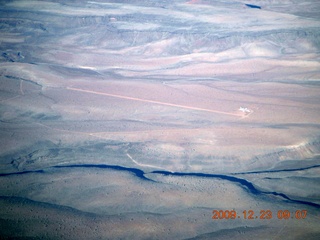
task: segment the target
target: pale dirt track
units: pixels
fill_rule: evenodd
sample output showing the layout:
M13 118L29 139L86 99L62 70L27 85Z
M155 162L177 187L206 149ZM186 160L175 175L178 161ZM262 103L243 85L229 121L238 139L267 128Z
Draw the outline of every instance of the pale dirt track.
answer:
M106 96L123 99L137 101L162 105L180 108L194 110L198 111L202 111L214 113L239 117L243 117L243 114L234 113L221 111L209 109L195 107L183 105L176 104L158 101L151 100L138 98L119 95L101 92L76 88L70 87L65 88L69 90L75 91L100 95Z

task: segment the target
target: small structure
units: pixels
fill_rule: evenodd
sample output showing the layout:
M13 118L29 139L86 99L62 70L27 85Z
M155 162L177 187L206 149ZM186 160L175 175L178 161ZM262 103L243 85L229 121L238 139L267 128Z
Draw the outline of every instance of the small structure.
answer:
M251 110L245 107L241 107L238 109L244 113L250 113L251 111Z

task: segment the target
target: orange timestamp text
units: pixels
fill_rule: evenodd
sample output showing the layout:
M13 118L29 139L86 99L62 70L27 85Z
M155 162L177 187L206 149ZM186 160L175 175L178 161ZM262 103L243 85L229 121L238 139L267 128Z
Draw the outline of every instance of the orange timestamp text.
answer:
M236 219L243 219L252 220L256 219L267 220L275 218L278 219L285 219L283 220L292 219L305 219L307 216L307 210L297 210L292 212L288 210L278 210L275 214L270 210L262 210L258 211L250 210L245 210L241 212L237 212L236 210L213 210L212 213L212 219L216 220L229 219L233 220Z

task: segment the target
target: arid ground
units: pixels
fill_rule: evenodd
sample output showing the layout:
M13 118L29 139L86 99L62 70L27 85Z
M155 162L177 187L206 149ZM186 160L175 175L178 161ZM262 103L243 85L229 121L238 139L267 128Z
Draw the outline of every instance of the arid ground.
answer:
M228 1L175 0L149 1L144 0L98 1L3 1L0 5L0 239L256 239L320 239L320 5L319 1L269 0Z

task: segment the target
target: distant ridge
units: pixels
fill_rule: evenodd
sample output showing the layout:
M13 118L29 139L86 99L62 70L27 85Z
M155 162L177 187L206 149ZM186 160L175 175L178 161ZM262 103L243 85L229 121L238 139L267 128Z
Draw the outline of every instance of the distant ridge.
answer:
M245 4L246 6L250 8L254 8L261 9L261 7L256 5L249 4Z

